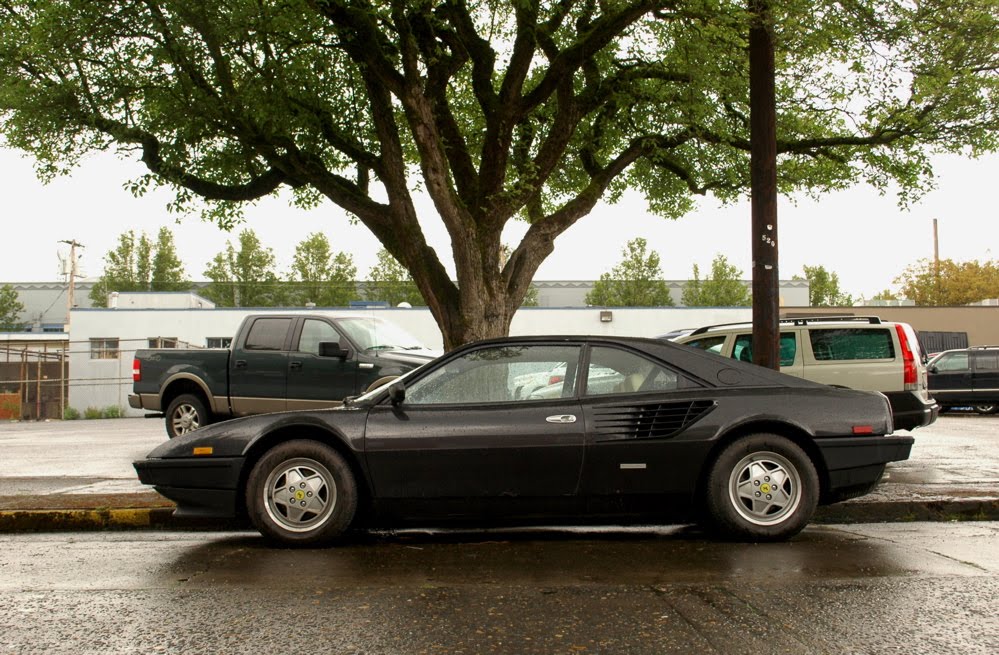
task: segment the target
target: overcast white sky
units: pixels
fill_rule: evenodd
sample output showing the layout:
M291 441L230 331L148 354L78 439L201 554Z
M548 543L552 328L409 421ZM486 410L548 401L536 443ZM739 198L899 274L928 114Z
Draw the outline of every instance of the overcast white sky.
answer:
M779 273L783 280L802 273L802 265L822 265L839 275L843 292L869 297L888 287L906 266L933 253L932 218L939 218L940 257L961 260L999 258L999 203L994 194L999 183L999 154L977 160L950 156L935 159L938 188L908 211L900 210L893 196L882 197L867 186L825 196L817 201L801 198L796 204L782 198L779 213ZM31 161L16 151L0 149L5 234L0 262L0 282L59 280L57 252L68 252L61 239L75 239L84 245L82 264L85 275L99 276L105 254L116 246L119 233L131 229L154 235L163 224L171 227L189 278L202 281L207 263L235 237L193 215L180 220L166 212L169 192L152 193L137 200L122 185L142 172L141 164L95 154L70 176L44 185L36 179ZM698 210L675 222L647 215L639 195L615 205L601 205L557 240L555 251L540 268L536 280L592 280L618 263L627 240L643 236L660 255L665 279L688 279L696 262L704 273L717 253L722 253L749 277L751 265L749 204L722 206L711 198L701 200ZM374 263L379 244L362 225L351 226L343 212L329 202L310 212L291 207L285 198L270 198L247 210L245 227L252 228L275 253L281 276L288 272L296 244L313 232L324 231L336 249L352 253L362 280ZM428 239L452 271L449 240L439 221L429 210L424 225ZM526 226L508 227L506 242L517 242Z

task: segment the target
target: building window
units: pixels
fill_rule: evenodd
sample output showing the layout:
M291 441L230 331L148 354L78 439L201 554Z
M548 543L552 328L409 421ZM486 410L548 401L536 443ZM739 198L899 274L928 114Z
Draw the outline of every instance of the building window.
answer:
M229 348L232 341L232 337L206 337L206 348Z
M119 355L119 338L90 338L90 359L118 359Z
M148 348L178 348L178 339L174 337L156 337L148 339Z

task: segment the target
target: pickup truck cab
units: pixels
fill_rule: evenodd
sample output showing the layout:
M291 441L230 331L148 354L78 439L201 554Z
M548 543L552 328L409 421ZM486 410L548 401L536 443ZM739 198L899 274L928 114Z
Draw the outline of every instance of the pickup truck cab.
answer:
M402 375L441 354L429 350L398 326L372 316L267 314L247 316L240 326L229 349L162 349L137 351L133 364L133 393L129 397L129 406L165 414L167 435L173 437L229 417L297 409L312 409L336 406L346 397L361 393L382 377Z

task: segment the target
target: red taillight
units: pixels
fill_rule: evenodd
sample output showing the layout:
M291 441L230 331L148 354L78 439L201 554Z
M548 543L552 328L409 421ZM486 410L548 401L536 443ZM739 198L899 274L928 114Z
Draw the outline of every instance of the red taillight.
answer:
M902 325L896 324L895 327L902 352L904 371L903 383L906 390L918 390L918 377L916 361L912 350L909 345L904 329Z
M141 364L139 359L135 358L133 361L133 370L132 372L133 382L137 382L141 381Z
M874 433L873 426L867 425L857 425L852 427L853 434L860 435L871 435Z
M560 375L554 375L549 378L548 384L550 385L562 382L564 380L564 376Z

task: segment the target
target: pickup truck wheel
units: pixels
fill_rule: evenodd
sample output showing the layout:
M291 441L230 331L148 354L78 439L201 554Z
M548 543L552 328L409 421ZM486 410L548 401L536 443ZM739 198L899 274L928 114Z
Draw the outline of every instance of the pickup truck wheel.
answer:
M166 432L170 438L186 434L198 428L211 423L211 417L203 402L199 397L192 394L183 394L174 399L168 406L166 413Z
M246 486L246 502L252 523L264 536L283 545L298 546L328 544L345 532L353 520L358 505L358 492L355 479L349 465L340 454L327 445L312 440L296 440L280 444L264 454L251 471Z
M819 481L815 467L806 453L789 439L775 434L756 434L741 438L726 447L714 461L707 480L706 497L709 522L723 537L753 541L774 541L786 539L802 531L814 512L819 498Z

